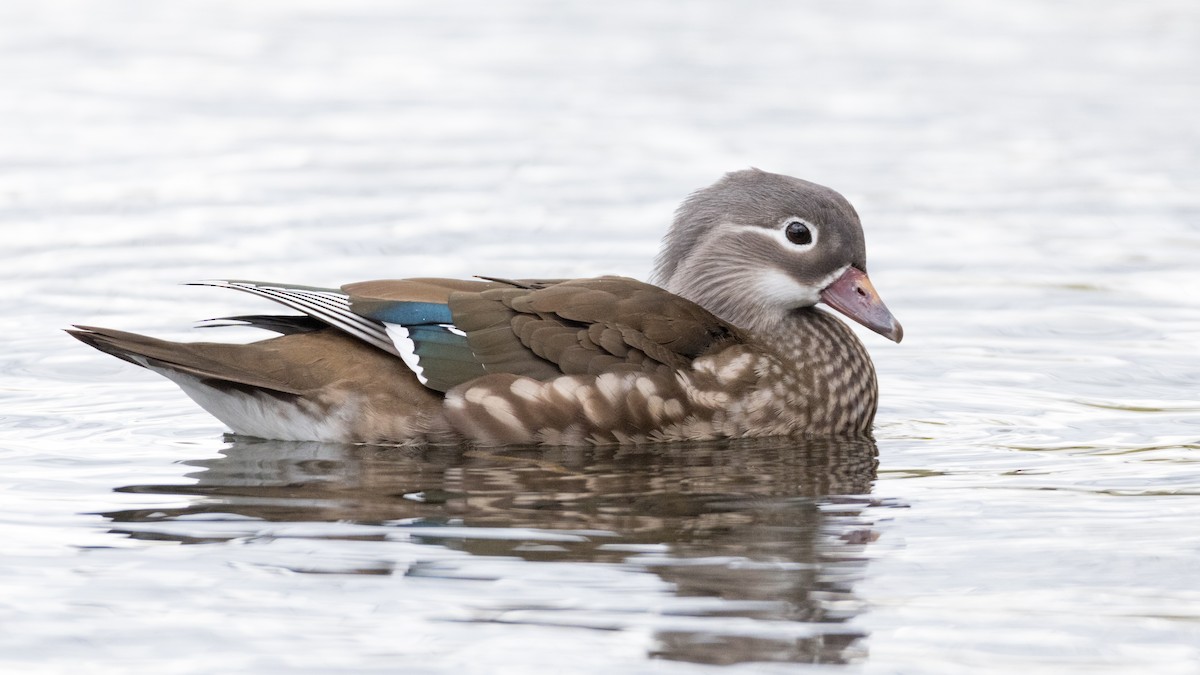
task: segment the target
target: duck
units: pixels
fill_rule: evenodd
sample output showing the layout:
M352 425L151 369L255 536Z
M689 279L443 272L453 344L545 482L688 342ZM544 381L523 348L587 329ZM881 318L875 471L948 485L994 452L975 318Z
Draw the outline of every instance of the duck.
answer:
M257 295L296 313L222 317L200 323L204 326L249 326L275 334L250 343L174 342L107 328L77 325L66 332L96 349L166 377L237 435L281 440L390 445L465 443L481 446L631 444L776 436L872 436L879 395L874 365L861 340L835 312L898 344L904 332L868 278L863 228L855 208L837 191L805 180L754 168L732 172L687 197L676 211L647 282L619 276L572 279L412 278L364 281L333 288L239 280L193 282Z

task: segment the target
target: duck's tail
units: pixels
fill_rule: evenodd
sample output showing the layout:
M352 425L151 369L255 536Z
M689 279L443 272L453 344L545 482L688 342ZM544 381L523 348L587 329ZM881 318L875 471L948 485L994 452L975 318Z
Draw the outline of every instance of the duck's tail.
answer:
M240 435L286 440L387 443L449 432L440 413L442 397L420 385L401 360L333 328L301 331L247 344L201 342L179 343L117 330L88 326L77 326L67 332L84 343L123 360L154 371L173 381L193 400Z
M249 354L258 343L243 345L215 343L177 343L119 330L89 326L76 326L66 332L86 344L125 361L165 374L163 371L191 376L211 386L237 386L268 390L282 394L301 395L305 390L270 373L262 372L261 361L258 368L246 367L258 361Z

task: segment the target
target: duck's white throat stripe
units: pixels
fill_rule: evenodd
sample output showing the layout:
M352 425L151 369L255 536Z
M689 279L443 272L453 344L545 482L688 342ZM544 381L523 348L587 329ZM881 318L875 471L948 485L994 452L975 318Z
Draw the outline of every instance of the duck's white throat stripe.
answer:
M760 297L768 304L788 308L805 307L812 306L820 302L822 292L848 269L849 264L839 268L829 275L812 284L803 284L782 270L774 269L765 269L754 272L755 286Z

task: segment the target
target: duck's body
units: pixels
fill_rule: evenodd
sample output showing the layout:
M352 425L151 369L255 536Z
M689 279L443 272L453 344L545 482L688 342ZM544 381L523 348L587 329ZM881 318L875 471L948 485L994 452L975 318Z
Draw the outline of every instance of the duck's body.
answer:
M869 436L877 402L876 376L864 347L842 322L813 306L819 299L897 341L901 331L865 279L859 221L847 202L831 190L783 176L752 170L733 174L684 203L660 257L656 279L665 289L622 277L542 281L409 279L366 282L330 289L247 282L209 282L267 297L305 315L237 317L233 320L284 334L252 344L174 343L108 329L83 327L71 333L92 346L170 378L200 405L239 434L277 439L367 443L475 442L485 444L534 443L559 444L620 443L799 434ZM751 222L738 222L739 210L752 212Z

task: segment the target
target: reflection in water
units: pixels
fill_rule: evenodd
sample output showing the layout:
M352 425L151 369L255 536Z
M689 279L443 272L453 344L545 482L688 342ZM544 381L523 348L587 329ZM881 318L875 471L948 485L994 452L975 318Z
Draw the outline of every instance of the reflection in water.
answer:
M201 497L179 508L104 513L128 536L196 543L285 536L386 541L400 539L461 550L476 556L498 556L541 563L607 563L652 573L669 584L675 598L689 601L665 612L681 621L655 625L656 657L712 663L772 660L838 663L861 657L860 633L843 624L861 610L851 588L865 567L862 548L875 537L863 513L877 464L875 443L864 440L758 440L640 447L474 449L459 447L389 448L235 439L222 458L186 462L199 468L193 485L132 485L118 491ZM483 620L616 627L568 612L509 611ZM445 562L403 564L403 574L453 582L471 576ZM396 572L388 560L377 565L319 572L386 574ZM689 626L688 617L729 619ZM630 612L645 612L644 603L630 602ZM290 561L292 570L304 571L304 561ZM310 529L279 529L284 525L306 524ZM223 529L199 527L217 520Z

